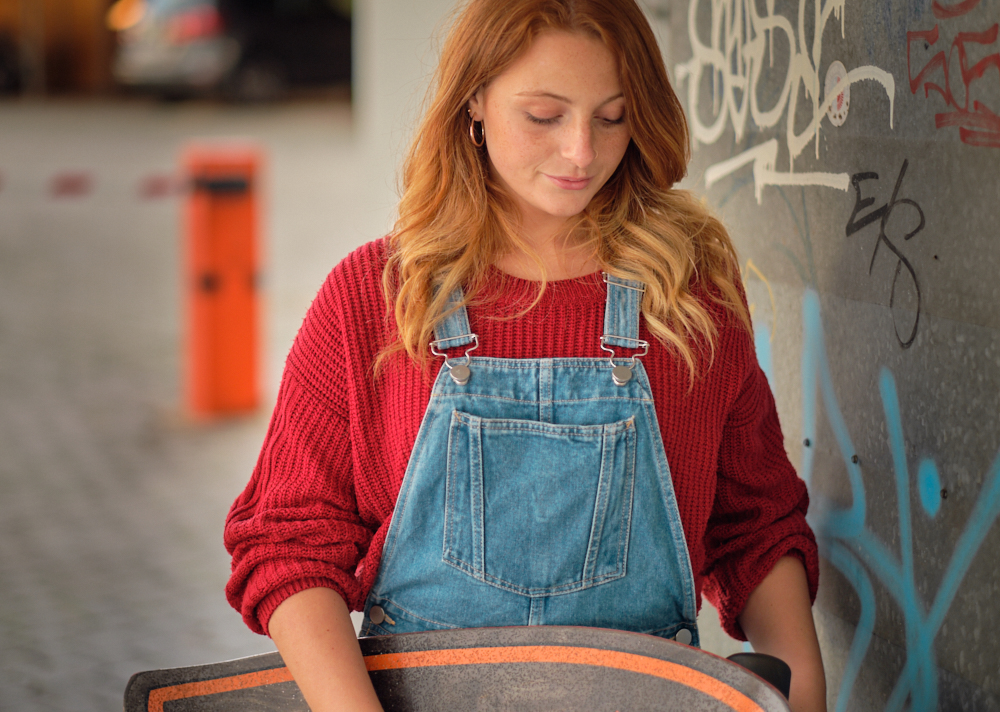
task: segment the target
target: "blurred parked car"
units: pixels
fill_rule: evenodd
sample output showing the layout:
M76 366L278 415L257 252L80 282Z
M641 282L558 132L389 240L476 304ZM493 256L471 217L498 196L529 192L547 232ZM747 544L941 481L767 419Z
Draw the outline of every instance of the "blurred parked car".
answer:
M108 25L119 33L114 68L115 79L123 86L154 91L166 97L215 92L242 100L263 100L276 98L292 87L333 85L351 80L351 38L350 3L343 0L120 0L108 10Z

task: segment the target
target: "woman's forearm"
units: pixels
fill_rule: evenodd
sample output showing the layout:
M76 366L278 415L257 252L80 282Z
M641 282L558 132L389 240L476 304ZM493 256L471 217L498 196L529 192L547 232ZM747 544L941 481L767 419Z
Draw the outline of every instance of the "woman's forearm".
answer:
M367 672L347 606L336 592L327 588L312 588L300 592L283 601L273 613L268 624L269 633L313 712L383 712Z
M743 611L739 617L739 622L755 651L775 656L786 662L792 670L790 697L789 701L793 712L826 712L826 684L820 649L813 619L805 570L798 558L788 556L779 560L772 570L751 594Z

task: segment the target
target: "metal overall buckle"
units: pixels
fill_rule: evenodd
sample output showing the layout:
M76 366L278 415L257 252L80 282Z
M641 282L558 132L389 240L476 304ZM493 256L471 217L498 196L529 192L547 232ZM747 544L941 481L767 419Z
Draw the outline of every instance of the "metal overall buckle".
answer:
M600 337L600 345L601 349L611 354L609 361L612 367L612 377L613 381L616 386L624 386L633 378L633 370L637 364L639 358L643 357L648 353L649 347L649 342L642 340L623 337L609 337L607 334ZM633 354L628 365L616 365L614 360L615 358L615 353L614 349L607 346L605 340L609 338L616 338L625 341L631 342L636 344L635 349L643 349L641 353Z
M448 368L449 374L454 383L460 386L466 385L469 381L471 377L471 370L469 366L471 359L470 353L479 347L478 335L474 334L466 334L460 336L437 340L430 343L430 347L431 351L435 356L444 357L445 361L444 365ZM457 363L444 352L439 351L437 347L441 344L451 341L468 338L470 336L473 340L473 345L465 351L464 358L464 363Z
M643 340L606 334L601 336L600 343L601 349L611 354L610 361L612 368L612 378L615 385L620 387L625 385L633 378L633 370L638 362L638 358L645 356L649 349L649 343ZM631 344L625 348L643 349L642 353L633 354L628 365L615 365L615 350L607 346L606 341L611 337ZM610 290L612 285L619 288L631 290L642 295L645 291L645 286L635 286L611 279L609 274L604 273L603 280Z

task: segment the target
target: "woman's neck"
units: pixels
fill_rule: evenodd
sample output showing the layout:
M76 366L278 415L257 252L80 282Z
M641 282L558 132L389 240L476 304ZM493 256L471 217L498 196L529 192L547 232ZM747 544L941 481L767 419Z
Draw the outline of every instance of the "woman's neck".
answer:
M544 274L541 266L524 253L510 253L499 260L495 266L501 271L514 277L521 279L533 281L540 281L544 278L550 281L573 279L591 274L599 269L597 261L593 259L566 261L552 261L542 258L544 269Z
M517 249L511 251L502 256L495 265L499 270L518 278L535 281L544 279L553 280L572 279L591 274L600 268L591 248L587 245L578 244L569 236L541 236L537 233L525 235L524 239L535 253L534 258L524 251Z

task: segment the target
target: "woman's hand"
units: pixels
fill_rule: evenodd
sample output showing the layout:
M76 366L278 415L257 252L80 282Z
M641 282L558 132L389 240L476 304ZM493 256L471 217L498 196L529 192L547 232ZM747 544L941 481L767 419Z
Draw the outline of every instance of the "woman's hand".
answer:
M327 588L310 588L295 594L281 603L272 615L268 624L268 631L313 712L383 712L367 672L347 606L336 592Z
M778 560L772 570L751 594L743 611L737 619L756 652L772 655L786 662L791 668L790 706L794 712L826 712L826 685L822 659L813 619L805 571L799 559L789 556Z

